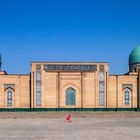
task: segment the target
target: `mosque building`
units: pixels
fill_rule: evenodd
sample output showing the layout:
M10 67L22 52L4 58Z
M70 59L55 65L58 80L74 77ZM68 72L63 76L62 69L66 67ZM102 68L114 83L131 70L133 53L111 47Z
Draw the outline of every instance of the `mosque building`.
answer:
M110 75L108 69L109 71L109 64L105 62L67 62L31 62L31 70L30 74L22 75L17 74L15 75L8 74L4 71L0 71L0 109L29 108L29 109L42 108L48 109L55 108L102 108L140 108L140 46L137 46L131 53L129 57L129 72L124 75ZM1 70L2 58L0 55L0 68Z

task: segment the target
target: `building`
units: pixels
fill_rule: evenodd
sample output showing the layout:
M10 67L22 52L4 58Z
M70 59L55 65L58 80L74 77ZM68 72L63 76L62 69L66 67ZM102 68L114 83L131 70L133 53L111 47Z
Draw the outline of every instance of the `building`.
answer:
M140 46L137 46L131 53L129 57L129 72L124 75L110 75L108 71L109 64L105 62L96 63L92 62L87 63L79 62L74 62L69 63L65 62L31 62L31 73L26 75L10 75L5 72L1 71L0 74L0 108L31 108L92 108L140 108ZM2 63L2 58L0 56L0 67Z

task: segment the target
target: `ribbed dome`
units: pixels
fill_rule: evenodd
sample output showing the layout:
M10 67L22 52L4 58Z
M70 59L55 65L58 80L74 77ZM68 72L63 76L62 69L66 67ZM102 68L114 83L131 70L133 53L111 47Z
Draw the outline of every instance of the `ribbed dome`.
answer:
M138 47L134 48L129 57L129 65L131 65L140 64L140 44Z

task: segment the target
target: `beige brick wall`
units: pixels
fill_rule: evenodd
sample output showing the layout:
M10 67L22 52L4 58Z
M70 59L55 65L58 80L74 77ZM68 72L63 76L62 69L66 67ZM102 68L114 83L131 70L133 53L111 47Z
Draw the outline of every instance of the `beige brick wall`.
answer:
M0 108L29 108L29 98L30 100L29 95L29 75L0 75L0 102L1 100L0 104ZM13 101L12 102L12 106L7 106L7 92L8 90L12 90L13 91L13 95L12 97ZM15 90L10 89L10 88L6 90L4 88L4 84L14 84L15 86Z
M93 72L62 72L54 71L49 72L44 71L43 67L45 63L33 63L31 66L31 93L32 107L35 108L107 108L105 107L112 108L137 108L137 74L125 75L118 75L120 76L112 75L108 75L108 63L85 63L88 64L97 64L97 71ZM0 108L30 108L30 75L7 75L4 73L0 73ZM104 106L99 106L99 66L104 64L105 84L105 93L104 91L105 102ZM36 66L37 64L41 66L41 102L41 106L36 106ZM66 105L66 90L70 87L76 90L76 104L73 106ZM15 90L13 90L13 103L11 107L7 107L7 90L4 89L4 84L15 84ZM124 91L122 87L123 84L130 84L134 86L131 90L132 93L130 99L130 104L125 106L124 99ZM79 65L84 63L56 63L59 64L75 64ZM47 64L52 64L51 62Z
M44 90L43 88L42 93L44 93L42 99L43 99L45 100L44 105L45 108L56 108L57 106L57 73L55 72L53 73L49 72L51 73L46 73L44 78L45 82L45 86L44 84L41 86L44 86Z
M97 79L95 82L95 76L96 76L95 72L91 73L89 73L85 72L83 75L83 104L84 108L94 108L95 106L96 91L96 84L95 86Z
M117 88L116 90L117 87L116 76L109 76L108 79L108 85L107 100L107 107L110 108L116 108L117 106L116 99L117 101Z
M30 106L30 80L29 76L21 76L21 84L20 82L21 89L20 87L21 91L21 99L20 97L21 101L20 100L21 104L21 106L20 104L21 108L29 108Z
M48 72L50 71L45 72L43 68L44 64L51 64L49 63L33 63L32 66L32 98L33 106L31 107L49 108L82 108L80 107L86 108L105 107L106 107L106 98L105 101L105 105L103 106L99 106L99 65L104 65L105 83L106 81L106 74L108 71L108 64L104 63L85 63L88 64L96 64L97 66L97 71L93 72ZM36 65L40 65L41 67L41 71L42 83L41 81L42 87L41 85L42 91L42 105L40 106L36 106ZM66 103L66 89L68 88L71 87L75 89L76 91L76 104L73 106L67 106ZM105 84L105 98L106 96L106 82ZM79 65L84 63L73 63ZM53 64L63 64L61 63L50 63ZM72 63L62 63L65 64L74 64ZM34 74L34 79L33 76L33 72Z
M59 105L60 103L60 108L68 108L73 107L73 108L77 107L81 107L81 73L62 73L64 72L60 73L60 78L59 76L60 80L60 90L59 94L60 96L60 100ZM66 99L65 101L66 97L66 90L70 87L76 90L76 105L74 106L66 106Z
M107 96L108 100L108 108L136 108L137 106L137 76L129 75L121 75L119 76L109 76L108 87L108 92ZM125 105L124 93L125 91L122 86L124 84L132 84L133 86L131 93L132 91L132 93L130 97L130 103L129 105Z
M135 76L119 76L118 79L118 107L121 108L133 108L137 107L137 77ZM122 89L122 84L132 84L133 86L133 87L130 99L130 105L127 105L127 107L124 103L124 91Z

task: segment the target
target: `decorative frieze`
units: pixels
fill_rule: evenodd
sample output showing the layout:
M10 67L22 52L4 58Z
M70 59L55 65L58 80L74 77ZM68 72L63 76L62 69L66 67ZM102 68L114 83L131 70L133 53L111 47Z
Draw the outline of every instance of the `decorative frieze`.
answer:
M44 70L47 71L96 71L97 69L97 65L65 65L51 64L45 64L44 66Z

